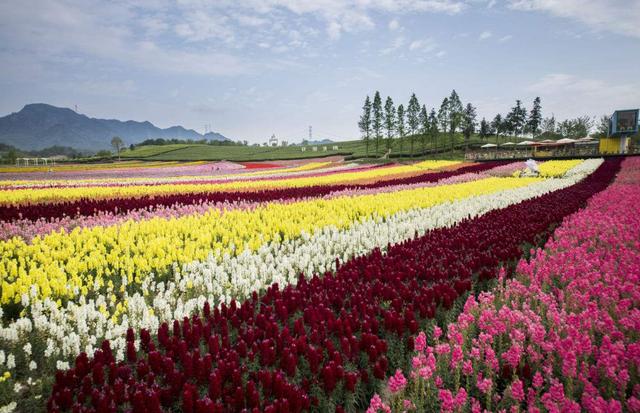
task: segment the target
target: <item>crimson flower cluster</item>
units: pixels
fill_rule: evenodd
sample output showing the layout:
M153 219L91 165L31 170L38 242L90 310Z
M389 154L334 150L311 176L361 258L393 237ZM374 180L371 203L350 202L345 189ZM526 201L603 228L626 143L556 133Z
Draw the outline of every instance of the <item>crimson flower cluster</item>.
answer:
M488 170L505 162L487 162L459 168L451 171L429 172L413 176L386 180L382 180L366 184L348 184L322 185L293 188L282 188L251 191L233 191L159 195L112 199L81 199L72 201L56 203L54 208L48 203L39 204L5 205L0 205L0 220L7 221L18 219L27 219L31 220L81 216L90 216L100 212L106 212L121 214L134 210L179 204L185 205L202 203L231 202L267 202L283 200L291 200L323 196L335 192L348 189L369 189L389 186L432 182L466 173L476 173Z
M457 300L472 288L475 281L495 277L500 266L520 258L526 245L539 245L562 219L582 207L587 199L607 186L619 168L620 161L606 161L599 169L580 183L461 223L453 227L433 230L423 236L388 247L386 255L378 249L340 265L336 272L307 278L301 276L297 285L283 288L274 283L261 297L256 293L246 301L212 308L206 303L202 314L161 326L154 339L147 330L139 331L139 345L133 330L128 332L126 361L115 362L108 340L90 359L85 353L78 355L73 368L58 374L47 406L49 411L108 412L127 410L134 412L153 412L176 410L187 412L291 412L363 409L386 376L405 364L413 347L413 337L436 312L450 309Z

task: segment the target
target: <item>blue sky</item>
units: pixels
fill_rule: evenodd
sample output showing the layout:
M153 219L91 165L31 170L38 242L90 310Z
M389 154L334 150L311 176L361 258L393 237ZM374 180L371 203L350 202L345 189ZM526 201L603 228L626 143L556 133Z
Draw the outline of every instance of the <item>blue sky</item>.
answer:
M179 124L203 132L205 124L231 138L263 143L272 133L294 142L306 136L308 125L313 125L314 138L348 139L358 137L357 120L364 97L378 89L384 96L391 95L396 104L407 101L413 91L428 108L437 106L454 87L464 101L476 104L480 116L492 117L498 112L506 112L518 97L529 107L534 96L541 96L544 114L561 118L609 113L615 109L640 106L640 0L313 0L180 0L176 1L154 0L3 0L0 9L0 115L17 111L26 103L41 102L74 108L92 117L146 120L163 127Z

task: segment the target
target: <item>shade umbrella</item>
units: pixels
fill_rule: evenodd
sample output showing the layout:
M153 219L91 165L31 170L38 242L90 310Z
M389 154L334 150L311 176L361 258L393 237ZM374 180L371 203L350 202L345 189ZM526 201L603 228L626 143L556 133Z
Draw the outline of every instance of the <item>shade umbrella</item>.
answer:
M519 146L527 146L532 145L535 143L531 141L523 141L516 144Z
M488 143L486 144L481 146L481 148L493 148L498 146L496 144Z
M507 142L500 145L503 146L511 146L516 144L512 142Z
M558 139L557 143L562 144L566 144L575 143L576 141L576 140L568 138L564 138L559 140Z
M555 143L555 141L550 139L546 139L539 142L543 143Z

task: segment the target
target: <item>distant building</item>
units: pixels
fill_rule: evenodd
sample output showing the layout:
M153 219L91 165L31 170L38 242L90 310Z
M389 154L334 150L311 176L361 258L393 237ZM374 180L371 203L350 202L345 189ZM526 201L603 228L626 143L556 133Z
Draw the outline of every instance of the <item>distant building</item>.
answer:
M636 109L630 110L618 110L614 112L610 118L609 122L608 137L600 139L599 148L600 153L605 154L623 154L628 152L629 146L629 137L638 133L640 122L639 116L640 110Z

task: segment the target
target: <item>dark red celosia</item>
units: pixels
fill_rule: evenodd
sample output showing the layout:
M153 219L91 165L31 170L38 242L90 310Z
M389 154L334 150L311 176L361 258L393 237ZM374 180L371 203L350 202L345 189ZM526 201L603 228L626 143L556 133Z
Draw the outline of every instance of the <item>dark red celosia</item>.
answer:
M514 261L522 255L521 245L540 243L565 216L578 210L590 196L606 187L619 168L620 161L607 161L594 173L576 185L462 222L454 227L433 230L421 237L390 246L384 256L379 249L340 265L335 274L300 279L297 286L272 286L260 297L255 293L241 304L235 302L212 309L206 304L204 315L173 322L172 331L165 322L158 330L157 343L149 339L146 330L140 333L142 345L134 359L115 364L109 344L106 340L91 360L84 354L79 355L72 370L58 373L47 406L49 411L114 411L131 409L135 412L164 410L237 412L241 411L290 412L325 409L322 400L331 400L339 406L346 402L346 394L359 395L363 406L382 380L397 367L389 358L389 348L410 350L413 345L412 336L426 318L433 317L437 308L450 308L458 298L472 287L472 279L494 277L502 263ZM135 337L128 333L127 340L132 343Z
M467 166L450 171L438 172L430 172L409 177L394 179L384 179L368 184L350 184L324 185L295 188L285 188L243 192L238 191L220 192L206 192L198 193L145 196L132 198L104 199L81 199L74 201L56 203L54 208L51 203L15 205L0 205L0 220L28 219L30 220L59 218L65 216L91 216L98 212L108 212L116 214L122 214L130 211L158 206L169 206L177 204L187 205L208 202L264 202L282 200L292 200L313 197L320 197L337 191L349 189L363 189L426 182L433 182L464 173L481 172L503 164L500 162L489 162Z

